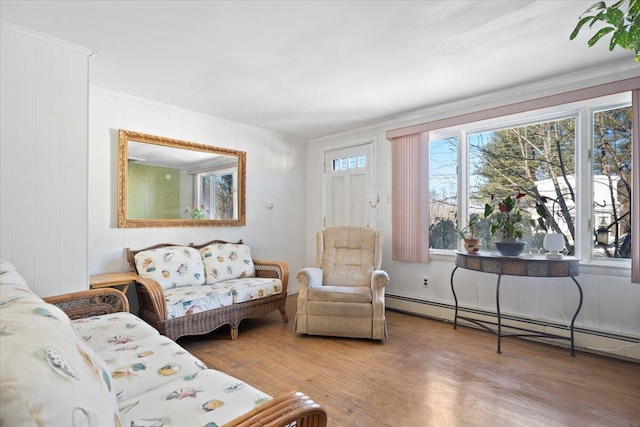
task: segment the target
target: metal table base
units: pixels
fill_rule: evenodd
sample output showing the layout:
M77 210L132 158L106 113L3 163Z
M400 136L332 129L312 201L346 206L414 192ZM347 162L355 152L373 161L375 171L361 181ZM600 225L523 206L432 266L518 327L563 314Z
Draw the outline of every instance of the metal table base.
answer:
M532 337L570 340L571 355L575 357L574 334L575 322L583 303L583 291L575 277L579 275L579 259L572 257L564 257L560 259L548 259L541 256L505 257L483 252L473 254L457 252L456 257L456 266L452 272L450 280L451 288L455 302L454 329L457 329L458 319L467 321L479 326L484 329L497 335L497 353L501 354L501 337ZM570 337L537 331L525 328L506 325L502 325L502 318L500 306L500 283L503 275L556 278L569 277L575 284L579 293L579 302L570 324ZM482 272L497 274L496 293L496 301L497 323L472 318L458 314L459 307L454 285L454 276L458 268L467 269ZM504 332L503 328L512 330L517 332Z

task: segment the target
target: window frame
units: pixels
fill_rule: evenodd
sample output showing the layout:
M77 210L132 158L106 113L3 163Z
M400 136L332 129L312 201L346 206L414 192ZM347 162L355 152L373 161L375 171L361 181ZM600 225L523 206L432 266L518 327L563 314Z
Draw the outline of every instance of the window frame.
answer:
M582 236L592 236L597 225L593 219L593 116L596 111L632 106L632 91L622 91L621 92L519 112L472 122L428 130L429 142L451 137L458 137L458 155L457 159L458 181L458 212L468 212L469 200L470 163L469 158L469 135L477 133L530 125L538 122L571 118L576 119L575 134L576 218L574 224L576 230L575 243L575 255L581 259L581 264L606 267L616 267L617 271L631 269L631 259L626 258L610 259L593 257L592 248ZM453 256L454 250L429 248L430 255ZM467 215L458 215L460 228L467 226ZM457 250L462 250L462 244L459 239ZM633 159L634 166L639 164L638 159ZM588 215L581 214L589 211ZM633 191L640 191L634 187Z
M212 177L212 181L215 181L215 176L223 176L232 175L233 211L233 217L238 216L238 192L237 188L238 184L238 173L237 168L230 168L226 167L224 168L207 170L195 174L195 178L197 183L194 187L197 192L196 198L198 207L199 206L203 205L204 193L203 186L204 188L204 179L209 176ZM216 210L215 201L215 185L212 183L210 190L210 202L207 208L211 214Z

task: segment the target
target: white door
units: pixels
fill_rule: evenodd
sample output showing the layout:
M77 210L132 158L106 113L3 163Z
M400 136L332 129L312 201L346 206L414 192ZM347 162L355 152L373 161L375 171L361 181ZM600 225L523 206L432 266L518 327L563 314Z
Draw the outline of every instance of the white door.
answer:
M353 225L358 226L375 227L375 208L378 202L372 178L373 172L373 141L365 144L333 150L325 152L325 180L324 185L325 191L324 227Z

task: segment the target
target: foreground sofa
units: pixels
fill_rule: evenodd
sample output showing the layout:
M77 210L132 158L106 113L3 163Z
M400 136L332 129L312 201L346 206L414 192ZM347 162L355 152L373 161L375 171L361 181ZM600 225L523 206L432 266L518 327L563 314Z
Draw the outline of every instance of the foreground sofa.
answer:
M139 316L169 338L175 340L182 336L206 334L224 325L230 325L232 339L238 338L238 327L242 319L261 317L275 310L280 311L284 323L288 322L285 308L289 273L285 262L255 260L251 257L250 248L241 241L234 243L218 240L214 240L198 245L192 243L186 246L169 243L162 243L138 250L126 249L126 256L131 271L141 276L136 282L136 289L140 307Z
M113 289L92 290L49 298L45 302L27 287L24 280L10 264L3 261L0 277L0 426L121 426L136 427L201 426L205 427L226 426L326 426L326 414L322 407L301 393L292 392L274 398L236 378L217 370L209 369L197 358L133 314L127 312L128 302L120 291Z

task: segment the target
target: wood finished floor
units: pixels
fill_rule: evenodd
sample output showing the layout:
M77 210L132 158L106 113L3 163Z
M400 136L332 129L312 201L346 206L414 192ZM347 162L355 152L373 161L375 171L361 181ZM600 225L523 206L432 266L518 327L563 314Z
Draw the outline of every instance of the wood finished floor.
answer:
M204 336L182 338L178 342L212 368L224 371L274 396L292 390L302 391L323 405L327 411L329 426L640 426L640 364L579 352L572 358L566 349L513 338L503 339L501 356L497 354L495 335L463 326L454 331L451 324L387 310L389 339L383 343L367 340L302 336L291 331L296 309L296 295L287 299L288 324L283 324L279 313L275 312L261 319L248 319L241 322L238 340L230 341L228 326Z

